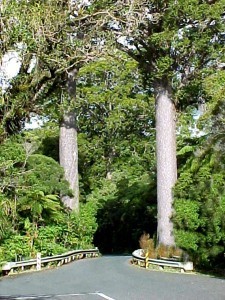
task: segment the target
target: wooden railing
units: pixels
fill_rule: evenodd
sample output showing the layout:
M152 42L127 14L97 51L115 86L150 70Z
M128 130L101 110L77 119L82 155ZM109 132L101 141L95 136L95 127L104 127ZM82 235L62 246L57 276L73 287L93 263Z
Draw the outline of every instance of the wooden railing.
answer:
M3 275L9 275L7 274L12 273L16 270L19 271L23 271L29 268L33 268L34 269L39 270L43 267L45 267L50 264L57 264L57 266L60 266L64 264L68 263L72 261L89 257L97 257L99 256L99 252L98 248L94 248L96 249L78 250L74 250L63 254L45 257L41 257L40 253L38 253L36 258L34 259L26 260L22 261L10 262L5 263L2 267L2 271Z
M147 268L149 263L150 264L157 265L162 268L167 267L178 268L182 271L192 271L193 269L193 262L187 261L188 262L183 262L179 261L176 259L157 259L147 258L147 259L141 255L142 253L142 249L137 249L139 250L135 250L132 254L132 259L134 264L138 264L139 266Z

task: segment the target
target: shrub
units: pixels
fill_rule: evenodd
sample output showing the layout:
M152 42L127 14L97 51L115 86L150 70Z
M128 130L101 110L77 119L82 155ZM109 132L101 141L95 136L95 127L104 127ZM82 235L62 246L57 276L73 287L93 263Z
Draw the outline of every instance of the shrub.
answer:
M17 234L9 238L5 239L0 248L0 261L13 261L30 258L32 255L32 249L30 243L29 237Z
M178 180L174 190L174 210L175 212L173 217L175 237L177 245L186 251L191 257L197 267L203 267L212 269L215 265L224 263L225 241L225 224L224 220L225 210L224 184L225 178L224 168L225 164L224 158L215 150L203 153L200 157L194 157L190 159L185 166Z
M39 228L38 234L37 238L34 243L34 246L37 251L37 252L41 252L42 256L49 256L59 254L66 252L66 249L63 242L63 230L61 226L57 225L47 225L49 226L44 226Z
M182 260L184 258L184 254L182 250L181 249L174 246L166 246L162 244L156 246L154 239L151 239L149 234L145 233L143 233L140 238L139 243L140 247L143 251L143 256L147 256L150 258L167 258L178 257Z

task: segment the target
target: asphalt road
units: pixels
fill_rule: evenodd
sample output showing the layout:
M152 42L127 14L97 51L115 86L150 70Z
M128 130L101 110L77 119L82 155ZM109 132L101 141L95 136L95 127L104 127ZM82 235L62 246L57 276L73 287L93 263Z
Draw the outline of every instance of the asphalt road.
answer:
M24 300L35 299L74 300L149 300L225 300L225 280L202 275L174 273L170 273L159 271L152 271L138 268L129 264L130 257L126 256L102 256L104 257L81 260L74 262L56 269L46 270L39 272L28 273L7 277L0 279L0 299L11 299Z

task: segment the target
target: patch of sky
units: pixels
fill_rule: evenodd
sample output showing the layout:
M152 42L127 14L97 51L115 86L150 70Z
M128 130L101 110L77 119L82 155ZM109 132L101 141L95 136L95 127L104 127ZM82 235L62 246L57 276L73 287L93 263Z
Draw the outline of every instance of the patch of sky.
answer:
M0 87L2 91L2 93L5 93L8 88L10 88L10 80L17 76L20 70L22 61L22 50L23 52L25 46L20 43L16 45L17 50L11 50L4 54L0 63ZM25 123L25 129L32 129L41 127L44 123L48 121L47 118L44 118L34 114L31 114L30 119L30 120ZM36 64L37 60L35 56L33 56L30 62L29 68L28 68L27 72L30 73L34 68Z
M8 51L4 56L3 54L2 60L0 66L0 88L1 86L3 93L9 86L10 88L10 80L16 76L17 76L21 66L21 57L18 51L14 50L10 51Z
M109 28L114 30L119 31L122 29L120 24L119 21L110 21L109 23L108 21L108 26Z
M71 19L78 17L79 13L80 8L81 9L87 7L88 7L92 4L91 1L87 0L70 0L70 3L71 7L75 7L73 8L77 7L75 8L79 10L73 10L73 15L70 16Z
M125 36L120 36L117 40L117 42L121 44L125 47L131 50L135 50L137 49L133 43L133 38L132 38Z
M25 125L24 129L27 130L36 129L42 127L45 123L49 121L50 120L46 117L42 117L36 114L32 113L30 116L29 122L28 119L25 123Z

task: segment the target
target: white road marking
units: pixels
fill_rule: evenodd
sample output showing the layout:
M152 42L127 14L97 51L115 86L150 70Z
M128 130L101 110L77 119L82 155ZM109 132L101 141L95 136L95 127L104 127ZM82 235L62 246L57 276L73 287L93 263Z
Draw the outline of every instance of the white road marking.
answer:
M105 299L110 300L116 300L100 292L95 292L93 293L89 293L73 294L69 294L55 295L55 297L65 297L69 296L67 297L72 296L80 296L93 295L97 295Z
M91 294L89 293L78 293L76 294L62 294L54 295L54 297L63 297L78 296L83 296Z
M98 295L105 299L110 300L116 300L110 297L105 295L106 294L100 293L96 293L96 295Z
M100 296L100 297L105 299L108 300L115 300L115 299L108 296L100 292L95 292L93 293L86 293L68 294L54 295L54 298L61 297L81 296L94 295ZM34 295L30 296L15 296L15 299L13 296L13 299L18 300L28 300L42 298L40 299L46 298L47 300L47 298L51 299L51 295L39 295L35 296ZM7 297L11 297L9 296L4 296Z
M55 297L59 297L74 296L79 296L92 295L96 295L101 297L107 300L116 300L100 292L95 292L93 293L89 293L77 294L73 294L59 295L55 295Z
M10 298L8 299L12 298L17 300L28 300L42 298L49 298L49 296L45 295L41 295L43 296L21 296L17 297L15 296L15 299L14 297L14 296L4 296L6 297Z

